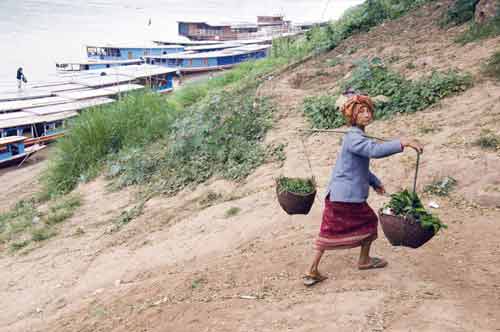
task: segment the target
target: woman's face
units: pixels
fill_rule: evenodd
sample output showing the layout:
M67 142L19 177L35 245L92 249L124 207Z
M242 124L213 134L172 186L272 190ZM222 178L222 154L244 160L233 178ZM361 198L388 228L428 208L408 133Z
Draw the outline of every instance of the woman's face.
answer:
M356 125L359 126L364 127L371 123L373 119L373 117L372 113L368 107L364 106L362 106L357 115L356 121Z

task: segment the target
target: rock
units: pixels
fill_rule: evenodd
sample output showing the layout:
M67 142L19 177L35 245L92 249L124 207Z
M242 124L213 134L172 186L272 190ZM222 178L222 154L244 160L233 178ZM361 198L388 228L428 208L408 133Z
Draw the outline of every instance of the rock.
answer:
M378 95L378 96L372 98L373 102L378 103L386 103L390 102L390 98L386 96L382 95Z
M500 0L480 0L475 9L475 22L479 24L483 24L492 19L497 15L498 8L500 8Z

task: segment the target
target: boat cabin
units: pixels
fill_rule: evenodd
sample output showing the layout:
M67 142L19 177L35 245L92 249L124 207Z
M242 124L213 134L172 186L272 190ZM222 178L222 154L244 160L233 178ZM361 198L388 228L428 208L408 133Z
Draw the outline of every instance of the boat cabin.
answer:
M184 51L184 47L180 45L160 45L156 44L146 45L119 45L105 44L107 45L95 46L87 46L86 49L88 59L111 60L125 60L140 59L146 56L152 55L155 56L182 52Z
M22 136L12 136L8 137L0 138L0 162L2 161L11 159L14 156L21 155L25 154L24 142L26 138Z

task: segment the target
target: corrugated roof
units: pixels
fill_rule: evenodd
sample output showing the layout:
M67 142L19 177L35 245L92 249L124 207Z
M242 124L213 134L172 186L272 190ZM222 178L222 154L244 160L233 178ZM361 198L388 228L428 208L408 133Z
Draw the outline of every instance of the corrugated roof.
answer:
M0 128L7 128L23 126L39 123L52 122L66 119L77 116L78 112L72 111L70 112L62 112L54 114L47 115L41 116L35 115L14 119L0 121Z
M159 56L148 56L144 58L161 59L197 59L210 58L224 56L232 56L244 54L253 52L261 50L269 49L272 45L247 45L218 51L207 52L193 53L181 53L171 54Z
M21 100L12 101L0 102L0 112L12 111L41 106L52 105L64 103L69 101L69 100L60 96L54 96L48 97L33 99Z
M92 107L111 103L115 101L115 100L108 98L102 97L98 97L100 98L82 100L69 103L42 107L32 108L22 112L14 112L17 113L24 113L30 115L45 115L71 111L77 111Z
M67 99L77 100L108 96L115 95L119 93L128 92L145 88L141 85L135 84L124 84L120 85L116 85L98 89L94 89L85 91L80 91L64 92L57 94Z

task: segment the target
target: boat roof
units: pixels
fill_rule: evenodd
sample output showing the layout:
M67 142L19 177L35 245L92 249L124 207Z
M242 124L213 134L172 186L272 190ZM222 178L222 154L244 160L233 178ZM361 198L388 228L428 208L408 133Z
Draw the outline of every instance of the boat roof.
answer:
M229 42L227 43L222 43L210 45L205 45L195 46L185 47L185 51L197 51L206 50L210 51L211 50L215 50L225 48L229 48L241 46L244 44L237 42Z
M73 117L78 116L78 113L75 111L70 111L68 112L61 112L53 114L38 116L40 115L34 115L18 118L7 120L0 121L0 128L9 128L29 125L38 123L51 122L63 120Z
M251 22L240 21L242 22L232 22L212 21L177 21L178 24L182 23L187 24L205 24L214 27L224 27L228 26L232 28L256 28L259 26L255 23Z
M0 102L5 101L11 101L31 99L46 97L50 97L52 95L51 91L45 90L41 90L39 89L35 90L31 88L26 88L22 90L15 89L17 90L4 91L0 92Z
M27 138L23 136L7 136L9 137L0 138L0 145L4 145L21 142L25 140Z
M130 82L134 80L134 77L117 74L111 74L105 73L107 74L103 76L98 75L100 74L95 75L83 76L75 79L74 82L84 86L93 88L119 84ZM99 70L99 73L104 71Z
M244 54L253 52L261 50L269 49L272 45L247 45L243 46L216 51L195 53L184 53L186 52L156 56L145 56L145 58L160 59L198 59L218 57L227 56L232 56Z
M111 60L89 59L82 59L80 60L60 61L56 61L57 64L62 65L105 65L110 64L108 65L117 64L138 64L143 62L143 60L139 59L135 59L115 60Z
M137 65L122 66L110 68L92 70L86 71L90 74L95 74L105 72L107 76L112 77L116 75L120 75L134 78L134 79L147 77L167 74L176 72L176 68L170 68L163 66L145 64Z
M123 84L119 85L115 85L98 89L94 89L82 91L72 91L59 93L58 95L67 99L78 100L115 95L115 94L137 90L145 88L144 86L136 84Z
M34 99L19 100L13 101L0 102L0 112L6 112L19 110L29 108L58 104L59 104L71 101L60 96L53 96L49 97L46 97Z
M92 44L86 45L86 48L109 48L132 49L164 49L179 48L183 48L183 46L174 44L175 45L159 45L154 43L148 44L140 43L134 44L136 43L106 43L102 44Z
M73 102L62 104L33 108L26 110L27 111L15 112L16 113L25 113L31 115L45 115L63 112L73 111L77 111L92 107L108 104L116 101L110 98L101 97L97 97L99 98L81 100ZM0 115L0 121L1 119L1 113ZM6 115L11 113L7 113Z
M164 40L158 39L153 40L154 43L170 45L173 44L178 44L184 46L192 46L211 45L218 44L221 42L219 41L197 41L191 40L185 37L181 38L180 37L176 39L174 38L168 40Z

